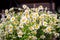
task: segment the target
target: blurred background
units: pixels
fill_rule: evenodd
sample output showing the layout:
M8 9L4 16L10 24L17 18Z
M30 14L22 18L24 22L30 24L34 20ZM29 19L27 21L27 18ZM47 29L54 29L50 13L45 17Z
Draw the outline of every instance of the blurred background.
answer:
M1 14L2 10L8 9L12 7L21 7L23 5L21 4L26 4L28 6L32 8L33 7L38 7L39 5L43 5L45 8L47 5L48 9L48 10L52 11L56 11L56 12L60 13L59 9L60 11L60 2L59 4L60 1L58 0L0 0L0 12Z
M0 17L1 19L1 14L4 13L5 8L6 9L8 9L12 7L18 7L16 8L21 7L22 7L23 4L25 4L29 7L31 8L35 7L35 8L39 6L40 5L42 5L44 7L48 7L48 10L54 12L52 13L58 12L56 13L60 14L60 0L0 0ZM59 14L59 16L60 16L60 15Z

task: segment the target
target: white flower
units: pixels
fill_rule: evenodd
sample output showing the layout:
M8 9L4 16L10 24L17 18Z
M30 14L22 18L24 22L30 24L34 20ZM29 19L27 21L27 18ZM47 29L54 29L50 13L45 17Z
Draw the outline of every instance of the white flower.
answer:
M42 31L46 32L44 33L48 33L51 34L51 32L53 28L49 26L50 27L48 27Z
M36 17L38 17L39 16L37 12L33 15Z
M10 23L10 25L6 25L5 28L6 32L7 31L11 29L13 29L13 27Z
M29 13L29 10L27 9L26 8L25 13Z
M36 36L32 36L32 40L37 40L37 37Z
M27 20L26 16L22 16L20 22L21 23L26 23L27 21Z
M18 10L23 10L20 8L18 8Z
M5 31L4 35L6 36L8 33L8 31Z
M24 10L25 9L28 7L25 5L22 6Z
M28 28L32 31L33 29L34 31L34 27L32 26Z
M44 9L42 5L41 4L38 8L38 12L40 10L43 10Z
M13 29L10 29L8 31L11 35L13 31Z
M13 16L15 12L12 12Z
M31 34L37 34L37 31L35 30L31 32L33 33Z
M31 36L28 37L29 39L33 37Z
M28 6L26 10L30 11L29 7Z
M31 8L32 11L36 11L36 8Z
M42 17L46 16L46 14L42 14L39 16L44 16Z
M39 16L37 12L32 12L31 15L32 13L32 17L38 17Z
M13 11L15 9L13 7L9 9L9 11Z
M11 17L11 21L14 21L15 19L15 17Z
M35 36L29 36L29 39L33 40L37 40L37 37Z
M19 26L21 28L25 28L22 26L24 25L20 23Z
M6 8L5 13L8 13L8 9L7 10Z
M59 33L53 32L55 37L57 38L59 35Z
M8 20L9 19L11 18L11 15L8 14L7 16L6 14Z
M29 20L30 16L29 13L25 13L26 18L28 18Z
M47 11L48 14L53 13L51 11Z
M40 38L43 39L45 38L45 35L41 35Z
M16 27L16 29L18 32L20 28L18 27Z
M47 9L47 7L45 7L45 12Z
M10 25L6 26L6 30L10 33L14 32L13 31L13 27L10 23Z
M41 20L39 23L40 27L42 24Z
M8 25L9 29L13 29L13 27L10 23L10 25Z
M22 37L23 33L21 30L17 33L18 35L18 37Z
M45 26L47 26L48 23L44 21L43 24Z
M9 28L7 24L5 27L6 32L7 31L8 31Z
M34 27L35 29L39 29L41 27L37 24L35 24Z

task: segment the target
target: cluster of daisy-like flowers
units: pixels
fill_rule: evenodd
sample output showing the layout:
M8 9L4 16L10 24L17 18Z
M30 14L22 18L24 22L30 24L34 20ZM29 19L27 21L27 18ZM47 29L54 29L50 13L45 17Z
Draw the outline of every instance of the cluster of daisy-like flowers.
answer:
M11 8L9 10L7 9L5 10L5 16L6 16L6 18L1 18L4 19L3 21L1 19L2 23L0 23L0 40L3 40L4 39L4 40L41 40L41 39L44 39L47 38L47 35L51 35L51 34L54 35L55 37L58 37L59 36L59 33L56 31L56 28L59 28L56 25L58 25L56 23L58 21L56 17L53 16L51 16L50 11L47 11L47 7L46 8L43 8L43 6L40 5L38 8L30 8L28 6L25 5L23 5L23 9L20 8L17 8L19 11L18 12L14 11L14 8ZM48 36L50 38L50 36ZM51 36L51 37L53 37ZM24 10L24 11L23 10Z

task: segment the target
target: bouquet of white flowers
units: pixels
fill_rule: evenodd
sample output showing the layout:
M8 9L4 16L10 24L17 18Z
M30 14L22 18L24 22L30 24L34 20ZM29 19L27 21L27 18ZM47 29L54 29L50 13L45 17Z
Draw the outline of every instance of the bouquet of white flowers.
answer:
M16 12L14 11L14 8L11 8L9 10L7 9L5 10L5 16L6 16L6 18L4 18L4 21L2 21L2 23L0 23L0 40L51 40L53 38L53 35L54 37L58 37L59 36L59 33L58 32L59 32L59 29L60 27L58 29L57 22L58 20L57 20L58 19L52 16L49 14L50 12L46 12L47 8L45 8L45 10L43 10L44 9L43 6L39 6L38 8L30 8L25 5L23 5L23 7L24 9L22 10L22 9L18 8L18 10L21 10L19 12ZM21 11L22 10L22 11ZM23 10L24 10L24 11Z

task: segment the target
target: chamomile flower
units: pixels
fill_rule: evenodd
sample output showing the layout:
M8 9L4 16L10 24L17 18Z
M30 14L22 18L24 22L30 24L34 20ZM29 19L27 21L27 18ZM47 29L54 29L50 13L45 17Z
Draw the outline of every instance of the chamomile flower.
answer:
M7 31L9 28L7 24L5 27L5 31Z
M13 31L13 29L10 29L8 31L11 35Z
M26 16L23 16L20 21L20 23L26 23L27 21L27 20Z
M29 10L27 9L26 8L25 13L29 13Z
M41 27L37 24L35 25L34 26L35 29L39 29Z
M23 24L20 23L19 26L20 28L24 28Z
M32 40L37 40L37 37L35 36L29 36L29 38L28 36L29 40L31 39Z
M49 25L48 24L48 23L44 21L43 24L45 26Z
M24 10L25 9L27 8L27 5L24 5L22 6Z
M45 35L41 35L40 38L43 39L45 38Z
M5 12L6 15L8 13L8 9L6 9Z
M31 15L32 13L32 17L38 17L39 16L37 12L32 12Z
M7 35L8 33L8 31L5 31L4 35Z
M32 40L37 40L37 37L36 36L32 36Z
M21 30L17 33L19 38L21 38L23 34L23 32Z
M53 33L56 38L59 37L59 33L55 32L53 32Z
M45 11L47 11L47 7L45 7Z
M44 30L42 30L46 33L47 33L51 34L52 28L53 27L48 26L50 27L48 27Z
M32 30L30 31L34 30L34 28L32 25L30 28L29 26L29 30Z
M15 19L15 17L11 17L11 21L14 21Z
M17 25L17 22L15 21L12 22L14 23L12 24Z
M42 10L43 12L43 8L44 9L42 5L41 5L38 7L38 11Z
M12 16L8 14L7 17L7 19L10 19L11 17Z
M10 24L11 25L7 25L5 29L7 32L8 30L8 33L12 34L13 30L13 26Z
M27 18L31 18L30 17L29 13L25 13L25 15Z
M18 8L18 10L23 10L20 8Z
M37 31L35 30L31 32L33 34L37 34Z
M13 11L15 9L13 7L9 9L9 11Z

